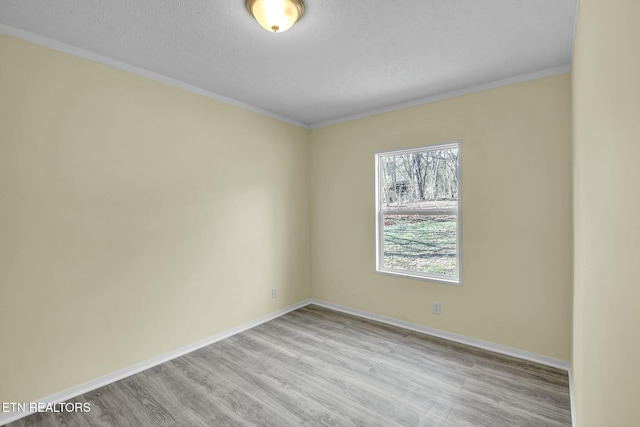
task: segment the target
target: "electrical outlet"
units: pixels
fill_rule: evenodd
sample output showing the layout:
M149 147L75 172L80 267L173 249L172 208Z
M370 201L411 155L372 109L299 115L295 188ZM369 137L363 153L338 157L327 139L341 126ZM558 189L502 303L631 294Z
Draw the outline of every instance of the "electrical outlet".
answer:
M278 295L277 290L276 288L272 288L272 298L277 298Z
M434 302L433 305L433 313L437 315L440 315L441 313L441 304L438 302Z

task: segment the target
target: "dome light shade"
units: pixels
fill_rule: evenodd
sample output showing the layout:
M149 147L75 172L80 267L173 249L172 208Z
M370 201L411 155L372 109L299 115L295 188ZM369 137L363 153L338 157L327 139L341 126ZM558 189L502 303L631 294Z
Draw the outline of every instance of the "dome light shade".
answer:
M286 31L292 27L300 18L304 12L305 7L302 0L247 0L247 8L252 15L262 27L269 31L278 33Z

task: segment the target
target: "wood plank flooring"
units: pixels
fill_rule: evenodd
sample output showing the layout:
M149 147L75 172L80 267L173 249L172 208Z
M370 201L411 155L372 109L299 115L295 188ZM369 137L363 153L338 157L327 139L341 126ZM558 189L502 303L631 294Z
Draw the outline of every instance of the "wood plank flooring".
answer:
M571 426L568 378L565 372L347 315L311 305L191 353L78 397L72 401L91 403L91 411L87 413L64 414L38 413L14 422L10 426L288 426L427 426L450 427L483 426L491 427L510 426Z

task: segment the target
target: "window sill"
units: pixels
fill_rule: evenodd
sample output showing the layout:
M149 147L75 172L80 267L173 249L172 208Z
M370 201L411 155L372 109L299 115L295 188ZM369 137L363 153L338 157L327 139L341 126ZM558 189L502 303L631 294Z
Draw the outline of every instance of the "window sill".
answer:
M448 279L443 277L427 275L423 275L418 273L414 273L402 270L382 269L376 269L376 273L387 275L404 277L408 278L415 279L448 285L462 287L462 282L459 278L455 279Z

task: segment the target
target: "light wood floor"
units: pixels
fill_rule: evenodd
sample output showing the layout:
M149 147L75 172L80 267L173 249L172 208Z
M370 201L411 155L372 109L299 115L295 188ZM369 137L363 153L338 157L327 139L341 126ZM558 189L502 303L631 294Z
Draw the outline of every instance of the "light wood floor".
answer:
M311 305L199 350L81 396L74 401L91 403L91 412L72 414L35 414L15 422L11 426L201 426L443 426L454 427L477 426L571 426L568 378L564 372L340 313Z

